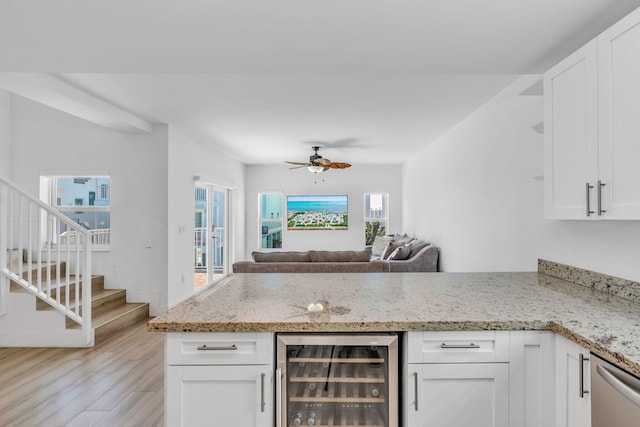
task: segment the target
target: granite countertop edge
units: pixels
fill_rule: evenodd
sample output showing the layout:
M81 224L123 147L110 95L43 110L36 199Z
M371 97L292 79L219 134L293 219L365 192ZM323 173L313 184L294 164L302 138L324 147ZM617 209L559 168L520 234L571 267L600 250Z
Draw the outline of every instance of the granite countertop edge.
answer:
M385 332L432 331L480 331L484 330L517 331L551 331L559 334L583 347L598 356L635 375L640 377L640 361L633 360L601 342L597 342L572 329L571 325L563 325L562 321L557 319L519 320L515 319L507 320L494 319L486 321L475 320L401 321L339 321L335 320L323 321L321 315L315 318L312 314L308 321L277 321L273 322L253 321L209 321L202 319L189 319L187 314L180 320L163 321L162 316L147 323L147 332L251 332L298 333ZM191 298L175 307L190 305L200 296ZM219 289L213 289L208 294L213 294ZM538 273L542 278L547 275ZM226 281L222 286L226 286Z

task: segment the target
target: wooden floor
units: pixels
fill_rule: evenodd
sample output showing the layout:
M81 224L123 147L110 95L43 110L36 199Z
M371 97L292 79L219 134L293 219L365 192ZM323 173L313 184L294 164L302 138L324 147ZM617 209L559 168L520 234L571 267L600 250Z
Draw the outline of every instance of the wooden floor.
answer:
M93 348L81 349L53 348L0 348L0 426L71 426L76 427L99 426L109 427L118 426L164 426L164 334L146 332L146 320L104 341Z

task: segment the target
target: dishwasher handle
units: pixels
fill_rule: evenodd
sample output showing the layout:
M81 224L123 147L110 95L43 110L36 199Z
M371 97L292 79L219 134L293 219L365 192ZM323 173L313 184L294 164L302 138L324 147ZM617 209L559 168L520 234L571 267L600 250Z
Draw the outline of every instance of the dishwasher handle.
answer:
M596 369L599 375L610 385L616 390L636 405L640 407L640 381L630 378L628 379L636 384L630 384L621 380L609 370L605 366L597 365Z

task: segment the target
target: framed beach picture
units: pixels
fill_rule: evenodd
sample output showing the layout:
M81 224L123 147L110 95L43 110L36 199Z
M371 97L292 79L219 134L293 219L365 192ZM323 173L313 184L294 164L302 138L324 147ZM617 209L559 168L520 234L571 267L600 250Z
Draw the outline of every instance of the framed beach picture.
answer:
M287 226L288 230L344 230L348 229L348 195L291 195L287 197Z

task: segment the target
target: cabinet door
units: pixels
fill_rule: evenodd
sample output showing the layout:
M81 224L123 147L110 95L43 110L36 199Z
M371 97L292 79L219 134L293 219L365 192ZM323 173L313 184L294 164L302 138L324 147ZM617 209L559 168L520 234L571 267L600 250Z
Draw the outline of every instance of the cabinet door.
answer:
M272 369L267 366L167 366L166 381L167 390L165 398L166 426L205 426L210 425L256 427L271 427L273 423L273 378Z
M600 128L599 132L600 180L605 185L601 189L602 194L603 218L618 219L640 219L640 169L637 164L640 156L640 82L640 8L608 29L598 37L598 72Z
M598 156L597 65L597 45L594 39L544 74L545 117L545 217L552 219L584 219L594 217L586 212L595 210L595 187L597 180ZM587 198L591 199L591 206L587 206Z
M510 381L510 427L548 427L554 425L555 415L554 411L555 403L554 393L555 387L555 379L553 367L555 362L555 334L550 331L510 331L509 375Z
M556 335L556 427L589 427L591 423L590 374L589 354L587 350L559 335Z
M461 427L465 426L484 427L507 427L509 415L509 368L507 363L492 363L490 364L409 364L409 376L406 383L406 392L408 408L407 421L408 427Z

